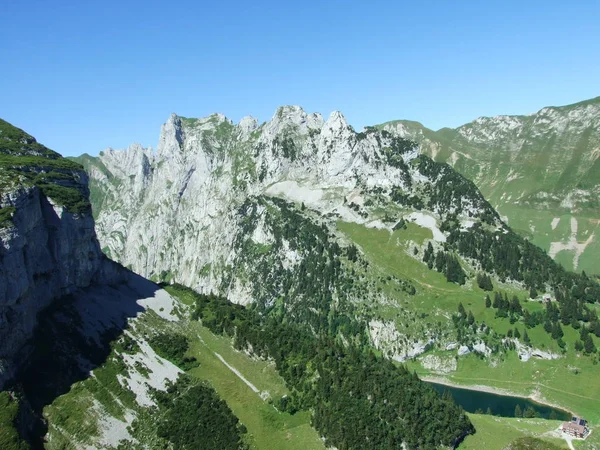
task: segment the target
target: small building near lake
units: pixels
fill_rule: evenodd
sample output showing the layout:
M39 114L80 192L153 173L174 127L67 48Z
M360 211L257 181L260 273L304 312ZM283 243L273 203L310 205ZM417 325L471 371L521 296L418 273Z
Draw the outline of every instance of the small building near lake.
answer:
M590 431L587 425L587 421L581 418L577 417L572 417L571 422L564 422L561 426L561 431L564 433L577 438L584 439L586 438Z

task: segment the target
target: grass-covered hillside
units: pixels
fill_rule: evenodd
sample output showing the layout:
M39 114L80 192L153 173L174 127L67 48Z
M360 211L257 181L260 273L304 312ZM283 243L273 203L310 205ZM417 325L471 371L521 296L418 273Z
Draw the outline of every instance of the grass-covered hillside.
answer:
M600 249L599 227L600 159L598 153L600 141L600 97L566 106L545 108L532 115L484 117L454 129L444 128L435 132L414 121L392 121L378 127L419 142L423 152L437 161L445 162L473 181L514 230L527 237L550 254L555 260L570 270L598 273Z
M41 190L43 194L57 204L65 206L67 210L71 212L82 213L90 210L90 204L88 198L87 178L81 165L64 158L59 154L39 143L29 134L5 121L0 119L0 206L0 224L8 225L14 211L14 205L10 205L9 194L20 187L35 186Z

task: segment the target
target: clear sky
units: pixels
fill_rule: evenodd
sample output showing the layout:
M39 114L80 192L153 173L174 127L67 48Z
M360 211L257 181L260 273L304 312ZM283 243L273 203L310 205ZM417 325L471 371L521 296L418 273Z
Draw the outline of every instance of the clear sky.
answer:
M395 119L414 119L429 127L457 126L482 115L531 113L544 106L568 104L600 95L600 1L377 1L361 2L320 0L219 2L130 0L74 1L4 0L0 9L0 116L37 137L40 142L66 155L95 154L107 147L122 148L135 141L155 148L162 125L172 111L187 117L200 117L220 111L236 122L248 113L266 122L280 105L297 104L326 116L333 110L341 110L355 128Z

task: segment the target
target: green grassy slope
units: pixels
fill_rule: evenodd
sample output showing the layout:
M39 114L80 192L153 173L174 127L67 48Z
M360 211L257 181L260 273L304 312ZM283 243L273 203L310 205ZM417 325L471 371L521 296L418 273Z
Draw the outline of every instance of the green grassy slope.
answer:
M552 242L568 244L572 234L570 227L551 229L551 222L570 213L579 223L574 240L583 246L591 235L590 244L580 250L573 248L565 249L558 259L568 268L597 274L600 266L598 227L597 219L600 215L600 204L598 200L600 158L597 151L599 145L600 97L585 101L566 106L545 108L535 114L526 116L501 116L493 118L481 118L457 128L434 131L412 121L396 121L384 123L378 127L406 136L420 143L423 152L438 161L446 162L475 183L490 202L508 221L509 225L548 252Z
M0 120L0 194L16 189L20 186L36 186L48 197L58 204L63 205L71 212L78 213L84 213L90 210L90 203L88 199L88 187L81 181L84 175L82 166L75 162L64 158L59 154L38 143L31 135L1 119ZM9 224L12 214L10 210L11 205L5 205L0 211L0 226Z
M494 309L485 307L484 298L486 293L475 285L463 287L447 282L442 274L427 269L426 265L410 256L414 234L409 229L391 232L338 221L338 229L352 239L363 251L376 270L384 274L392 274L400 278L414 280L418 292L412 297L397 293L398 305L425 317L426 327L435 328L440 322L442 331L451 335L452 331L448 316L457 310L459 303L472 312L477 323L484 323L501 335L518 326L522 333L525 327L521 321L511 324L508 318L495 317ZM600 421L600 413L597 406L600 401L600 384L594 374L597 370L597 358L583 356L572 350L578 335L572 328L564 327L568 351L559 360L544 360L533 358L526 362L520 361L515 352L509 352L497 358L483 359L474 355L458 358L457 370L442 376L460 385L485 385L526 396L538 391L541 398L590 418L595 421ZM527 330L533 346L560 354L560 348L543 329L542 324ZM415 322L407 326L399 322L398 327L416 337L421 331L422 322ZM423 367L421 358L407 363L421 375L431 375L435 373ZM379 308L380 315L390 318L395 317L396 306L385 305ZM509 285L500 285L501 289L522 298L527 297L527 293ZM434 348L429 353L453 359L455 352L446 351L442 348ZM538 302L526 302L523 306L531 311L540 311L544 308ZM596 345L600 345L600 340L594 337Z
M321 439L310 425L309 413L301 412L294 415L277 411L270 401L288 393L285 384L270 362L254 358L233 349L231 340L213 334L197 322L189 322L185 310L186 297L181 295L180 322L169 322L150 310L135 319L135 326L128 329L134 349L129 351L120 338L113 344L112 352L104 363L93 371L93 376L74 384L68 392L60 396L44 409L44 416L49 425L46 449L72 449L85 445L96 445L107 420L119 429L125 426L124 421L133 413L138 416L130 430L131 436L138 440L139 444L123 444L122 449L138 449L140 445L160 446L165 443L157 437L156 427L161 415L154 410L140 407L136 402L133 392L122 385L121 379L134 376L153 377L152 372L142 364L136 366L135 371L121 362L122 356L127 353L135 355L138 341L146 336L159 333L182 333L188 339L189 347L186 356L195 358L200 365L187 371L193 380L204 381L213 388L247 430L244 436L245 443L252 449L324 449ZM255 392L219 358L217 354L260 391Z

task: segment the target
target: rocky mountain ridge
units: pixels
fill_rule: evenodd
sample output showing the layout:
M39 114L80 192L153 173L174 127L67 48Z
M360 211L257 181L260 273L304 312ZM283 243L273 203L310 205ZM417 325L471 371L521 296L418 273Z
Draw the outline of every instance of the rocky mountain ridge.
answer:
M402 215L384 221L367 211L392 203L407 212L423 208L433 228L439 227L443 217L456 213L466 227L484 216L491 226L503 227L494 211L467 180L456 178L445 196L436 181L448 173L449 168L431 166L419 153L415 143L373 130L356 134L340 112L333 112L325 122L319 114L308 114L299 107L281 107L270 121L259 127L253 118L243 118L237 126L220 114L201 119L188 119L172 115L162 128L157 153L135 144L126 150L106 150L96 159L85 157L81 160L90 173L92 190L99 238L106 253L144 276L173 279L200 290L209 291L218 288L220 273L236 259L232 245L236 230L236 210L248 197L264 195L284 198L318 211L345 220L391 229ZM463 189L465 195L455 195L454 189Z

